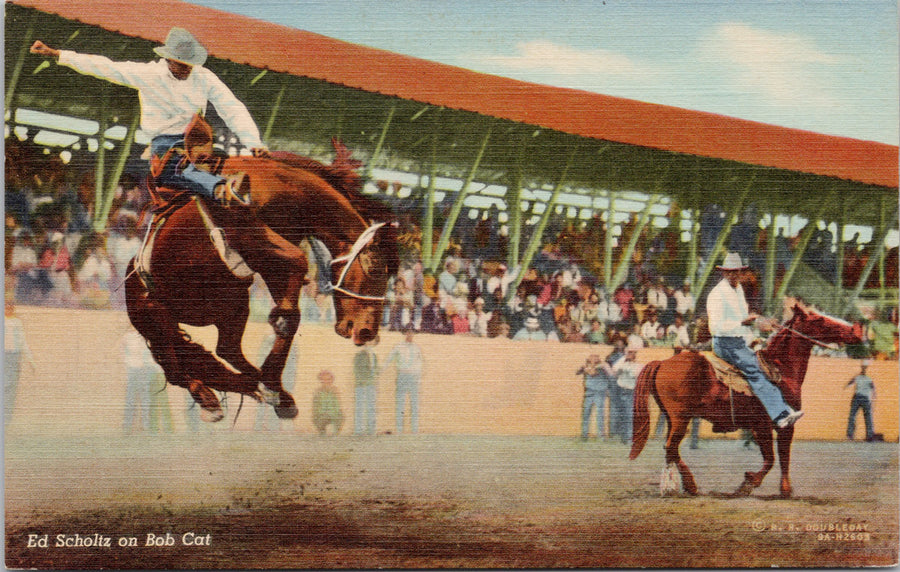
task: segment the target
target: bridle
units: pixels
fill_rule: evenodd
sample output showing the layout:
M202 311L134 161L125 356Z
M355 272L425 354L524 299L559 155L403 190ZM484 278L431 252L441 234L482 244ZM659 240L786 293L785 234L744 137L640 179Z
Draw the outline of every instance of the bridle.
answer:
M330 262L331 266L339 263L346 262L340 274L336 283L329 282L330 289L334 292L339 292L355 299L367 301L383 301L387 298L384 296L373 296L365 295L346 289L342 285L350 266L359 256L363 249L372 242L377 231L387 223L380 222L366 228L358 238L347 254L334 259Z
M800 332L793 328L783 325L779 325L777 326L779 330L785 330L801 338L811 342L814 344L824 348L831 349L835 349L835 345L830 345L809 336Z

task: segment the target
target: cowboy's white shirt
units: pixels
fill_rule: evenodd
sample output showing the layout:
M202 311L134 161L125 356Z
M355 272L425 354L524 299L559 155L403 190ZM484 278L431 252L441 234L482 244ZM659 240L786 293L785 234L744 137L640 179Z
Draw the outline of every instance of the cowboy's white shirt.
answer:
M742 287L739 283L736 288L732 288L727 279L722 279L713 289L707 297L707 310L708 324L711 335L715 337L746 337L752 335L751 328L740 323L749 317L749 310Z
M257 126L246 108L214 73L201 66L194 66L189 76L184 80L176 79L171 73L165 60L149 62L115 62L103 56L77 53L69 50L60 50L59 64L72 68L80 73L93 76L138 90L141 109L141 128L151 139L159 135L173 135L182 134L196 113L205 114L207 103L211 103L230 129L239 137L241 143L250 148L263 147Z

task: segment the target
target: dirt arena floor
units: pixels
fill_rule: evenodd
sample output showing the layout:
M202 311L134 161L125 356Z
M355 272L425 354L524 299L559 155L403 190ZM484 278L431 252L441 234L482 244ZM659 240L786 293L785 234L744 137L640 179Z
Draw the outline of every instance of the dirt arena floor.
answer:
M803 420L805 436L795 443L792 470L795 499L779 499L777 467L751 497L731 497L746 471L760 467L759 452L739 439L705 438L697 450L681 447L702 491L698 497L660 498L658 481L663 461L662 441L652 440L637 461L628 461L628 447L615 440L579 440L580 381L573 373L586 352L581 348L501 342L489 346L488 358L471 358L486 347L483 340L435 338L418 337L426 353L420 435L394 435L393 392L386 375L379 392L378 436L352 437L352 347L324 328L304 327L295 391L301 415L275 432L253 431L256 404L246 403L235 424L236 400L229 400L227 420L191 432L185 418L185 391L173 387L165 392L173 423L159 432L123 433L124 373L119 340L128 327L119 313L20 308L37 367L24 370L14 413L5 431L6 566L10 568L68 569L450 568L687 567L836 567L893 565L898 561L898 448L896 440L896 362L878 364L876 383L885 389L876 408L876 427L887 429L885 444L840 441L849 396L839 390L856 365L848 361L818 359L817 372L841 369L838 375L811 375L808 419ZM316 436L308 416L317 371L330 366L337 376L348 421L340 436ZM244 343L251 359L266 329L253 324ZM386 332L378 351L383 359L400 335Z
M658 486L662 454L660 441L653 441L637 461L627 461L627 447L615 441L587 441L557 437L418 436L324 437L277 433L232 432L215 434L86 438L20 438L6 449L6 565L11 568L406 568L447 567L556 568L579 567L837 567L896 564L898 555L897 446L889 444L799 442L795 449L793 476L796 498L778 499L776 472L751 497L730 497L744 470L758 467L758 451L735 440L704 440L698 450L684 449L702 492L694 498L660 498Z

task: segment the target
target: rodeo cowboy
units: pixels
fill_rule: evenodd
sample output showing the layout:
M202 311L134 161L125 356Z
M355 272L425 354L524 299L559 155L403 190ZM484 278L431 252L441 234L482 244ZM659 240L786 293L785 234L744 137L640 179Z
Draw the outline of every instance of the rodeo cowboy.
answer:
M80 73L97 77L138 90L141 109L141 128L151 139L150 152L152 164L158 164L162 170L154 173L157 185L191 192L217 201L223 206L249 204L249 199L241 196L246 181L243 173L223 178L198 168L169 153L170 149L184 145L184 132L198 112L203 113L211 102L228 127L256 157L269 157L269 152L261 141L258 128L245 106L215 74L202 66L207 58L207 50L186 30L177 27L171 29L163 46L154 48L154 52L163 59L152 62L116 62L104 57L51 48L38 39L29 51L42 56L56 58L59 64L69 67Z
M786 402L780 390L765 375L760 368L757 357L747 344L746 338L751 332L750 327L760 316L750 313L740 280L740 273L748 267L742 264L739 253L727 253L722 265L715 267L724 274L724 278L713 288L707 299L707 312L714 353L719 357L738 368L745 376L755 396L760 400L778 430L787 429L803 416L803 411L795 411Z

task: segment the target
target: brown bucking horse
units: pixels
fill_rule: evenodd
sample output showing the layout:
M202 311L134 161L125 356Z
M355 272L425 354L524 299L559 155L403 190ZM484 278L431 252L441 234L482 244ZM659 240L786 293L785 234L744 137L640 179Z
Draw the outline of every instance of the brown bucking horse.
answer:
M203 420L216 422L225 416L214 390L252 396L272 404L279 418L294 418L298 412L293 398L282 386L281 376L293 338L300 324L299 293L307 277L308 261L300 242L314 237L332 259L322 264L323 271L339 278L330 283L335 304L336 333L360 346L377 335L389 276L396 273L399 264L396 234L390 211L360 194L361 182L347 150L337 142L338 157L331 166L288 153L274 153L267 158L237 156L221 159L221 174L244 172L250 181L251 206L225 208L188 197L176 202L152 237L152 250L142 271L131 272L137 262L133 259L126 284L127 311L132 324L145 338L156 361L162 366L168 382L187 389L200 407ZM276 304L268 318L277 336L273 347L259 368L248 362L240 346L249 315L250 277L238 277L226 266L210 238L213 227L242 258L248 267L262 278ZM191 340L180 325L216 326L219 334L214 354Z
M680 456L679 448L692 418L701 417L713 423L713 431L723 433L745 428L751 430L763 457L763 468L757 472L747 472L736 494L747 495L760 484L774 465L773 434L774 427L760 401L754 396L731 391L718 379L709 360L695 351L684 351L670 358L648 363L637 378L633 406L633 442L630 458L635 459L645 446L650 430L648 399L652 395L662 411L668 416L668 432L665 447L666 466L663 470L661 486L663 494L677 493L679 472L683 491L694 496L698 491L692 473ZM852 344L860 342L859 330L847 322L803 309L798 305L793 308L793 315L771 336L765 349L760 352L767 362L776 366L782 375L779 385L788 404L796 410L801 409L801 391L813 346L837 343ZM794 427L777 431L778 452L781 474L780 494L786 498L793 495L789 475L790 456Z

